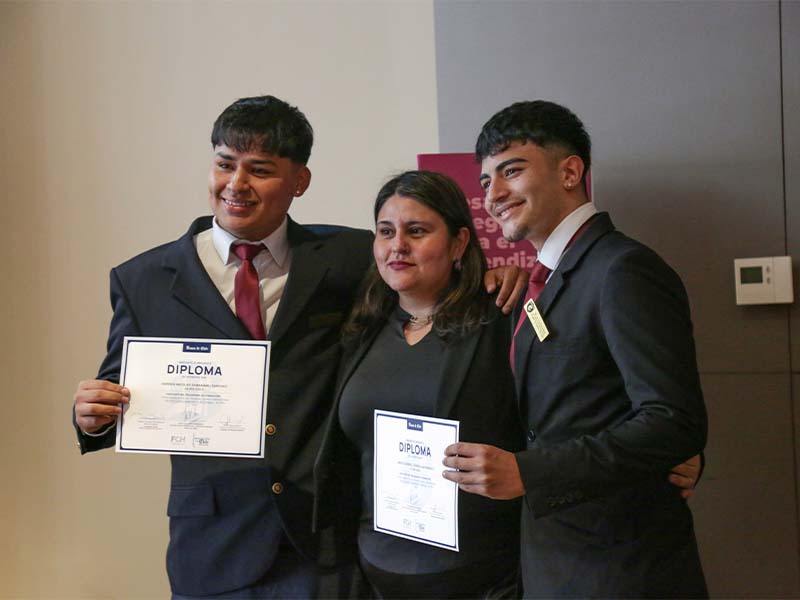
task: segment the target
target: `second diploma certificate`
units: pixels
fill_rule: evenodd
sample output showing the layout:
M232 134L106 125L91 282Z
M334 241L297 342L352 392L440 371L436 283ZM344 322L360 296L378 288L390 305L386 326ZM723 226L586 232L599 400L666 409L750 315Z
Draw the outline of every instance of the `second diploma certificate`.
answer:
M442 478L444 451L447 446L459 440L459 421L378 410L374 410L374 530L455 551L459 551L457 484Z
M255 458L264 457L264 428L266 420L270 343L265 341L124 337L120 384L130 389L131 398L118 422L116 450L120 452L157 453Z

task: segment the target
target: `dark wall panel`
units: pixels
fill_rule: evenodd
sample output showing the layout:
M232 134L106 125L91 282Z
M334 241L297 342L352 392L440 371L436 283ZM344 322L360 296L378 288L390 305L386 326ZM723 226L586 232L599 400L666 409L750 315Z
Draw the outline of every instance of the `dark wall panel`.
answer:
M796 302L789 308L791 341L790 350L793 376L793 400L795 433L796 473L796 486L798 497L800 494L800 413L800 342L800 271L798 260L800 256L800 112L798 108L800 104L800 2L782 2L781 9L782 38L784 142L786 212L787 222L787 252L793 259L793 271Z
M798 532L795 508L793 425L789 375L727 375L704 375L702 379L710 419L709 442L706 453L707 467L695 496L691 501L701 553L712 598L800 598L800 574L798 570Z
M792 371L796 373L800 372L800 300L799 262L800 258L800 2L794 1L781 3L782 36L784 141L786 210L787 218L787 245L789 255L794 256L794 284L796 301L791 308L791 343Z
M680 272L690 293L696 325L699 357L702 370L718 372L777 372L788 368L785 310L734 306L733 258L783 254L785 245L782 182L778 2L438 2L435 8L440 144L442 152L469 151L482 123L499 108L519 99L547 98L570 106L587 123L594 140L596 201L601 208L610 210L619 228L653 246Z

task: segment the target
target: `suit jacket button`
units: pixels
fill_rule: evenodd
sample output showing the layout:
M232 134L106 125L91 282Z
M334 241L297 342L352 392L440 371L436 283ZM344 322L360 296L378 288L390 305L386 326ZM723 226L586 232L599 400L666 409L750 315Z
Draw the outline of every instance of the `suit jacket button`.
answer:
M271 488L273 493L277 495L282 493L284 488L283 487L282 483L278 482L277 482L273 484Z
M265 429L265 433L270 436L274 435L276 433L277 429L275 425L270 423L266 425Z
M527 438L529 442L534 442L536 438L536 436L533 430L529 430L527 433Z

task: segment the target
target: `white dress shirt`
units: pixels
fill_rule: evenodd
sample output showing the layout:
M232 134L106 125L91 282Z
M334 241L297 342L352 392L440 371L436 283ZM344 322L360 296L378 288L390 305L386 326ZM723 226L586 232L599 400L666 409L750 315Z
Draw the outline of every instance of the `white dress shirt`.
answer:
M271 234L260 242L268 249L258 254L252 261L259 277L260 301L263 322L268 333L278 307L287 278L291 259L291 252L287 237L288 221L285 217L283 223ZM235 301L234 294L235 276L241 261L231 250L231 245L235 242L254 243L238 239L218 225L214 218L212 228L204 231L194 237L195 247L202 264L222 296L235 314ZM102 437L116 424L113 422L102 430L94 433L83 432L90 437Z
M564 254L571 239L581 226L590 218L598 212L595 206L591 201L583 204L563 219L546 240L538 254L538 260L553 271L557 268Z
M267 250L261 252L252 261L259 277L260 303L262 319L268 333L278 308L288 275L291 261L291 250L287 239L288 219L284 218L280 226L272 233L260 242L266 246ZM214 218L212 228L204 231L195 236L194 241L199 258L214 284L231 309L235 314L235 299L234 295L235 275L242 261L232 252L231 247L234 242L253 243L238 239L220 226Z

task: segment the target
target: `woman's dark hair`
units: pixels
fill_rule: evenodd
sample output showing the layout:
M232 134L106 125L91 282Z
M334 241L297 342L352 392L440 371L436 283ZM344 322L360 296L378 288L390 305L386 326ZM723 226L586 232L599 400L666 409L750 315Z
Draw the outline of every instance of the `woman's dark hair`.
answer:
M449 286L444 290L439 300L433 322L433 329L439 337L446 340L452 336L461 336L488 321L488 296L484 287L484 275L486 271L486 262L478 241L465 195L456 183L446 176L430 171L408 171L391 178L379 191L374 206L374 215L376 223L379 212L387 201L395 195L412 199L435 211L444 221L451 237L455 237L463 227L469 229L469 239L461 260L461 269L453 269ZM363 281L355 304L343 329L345 342L359 342L384 323L398 302L398 294L383 281L375 263L368 271Z

